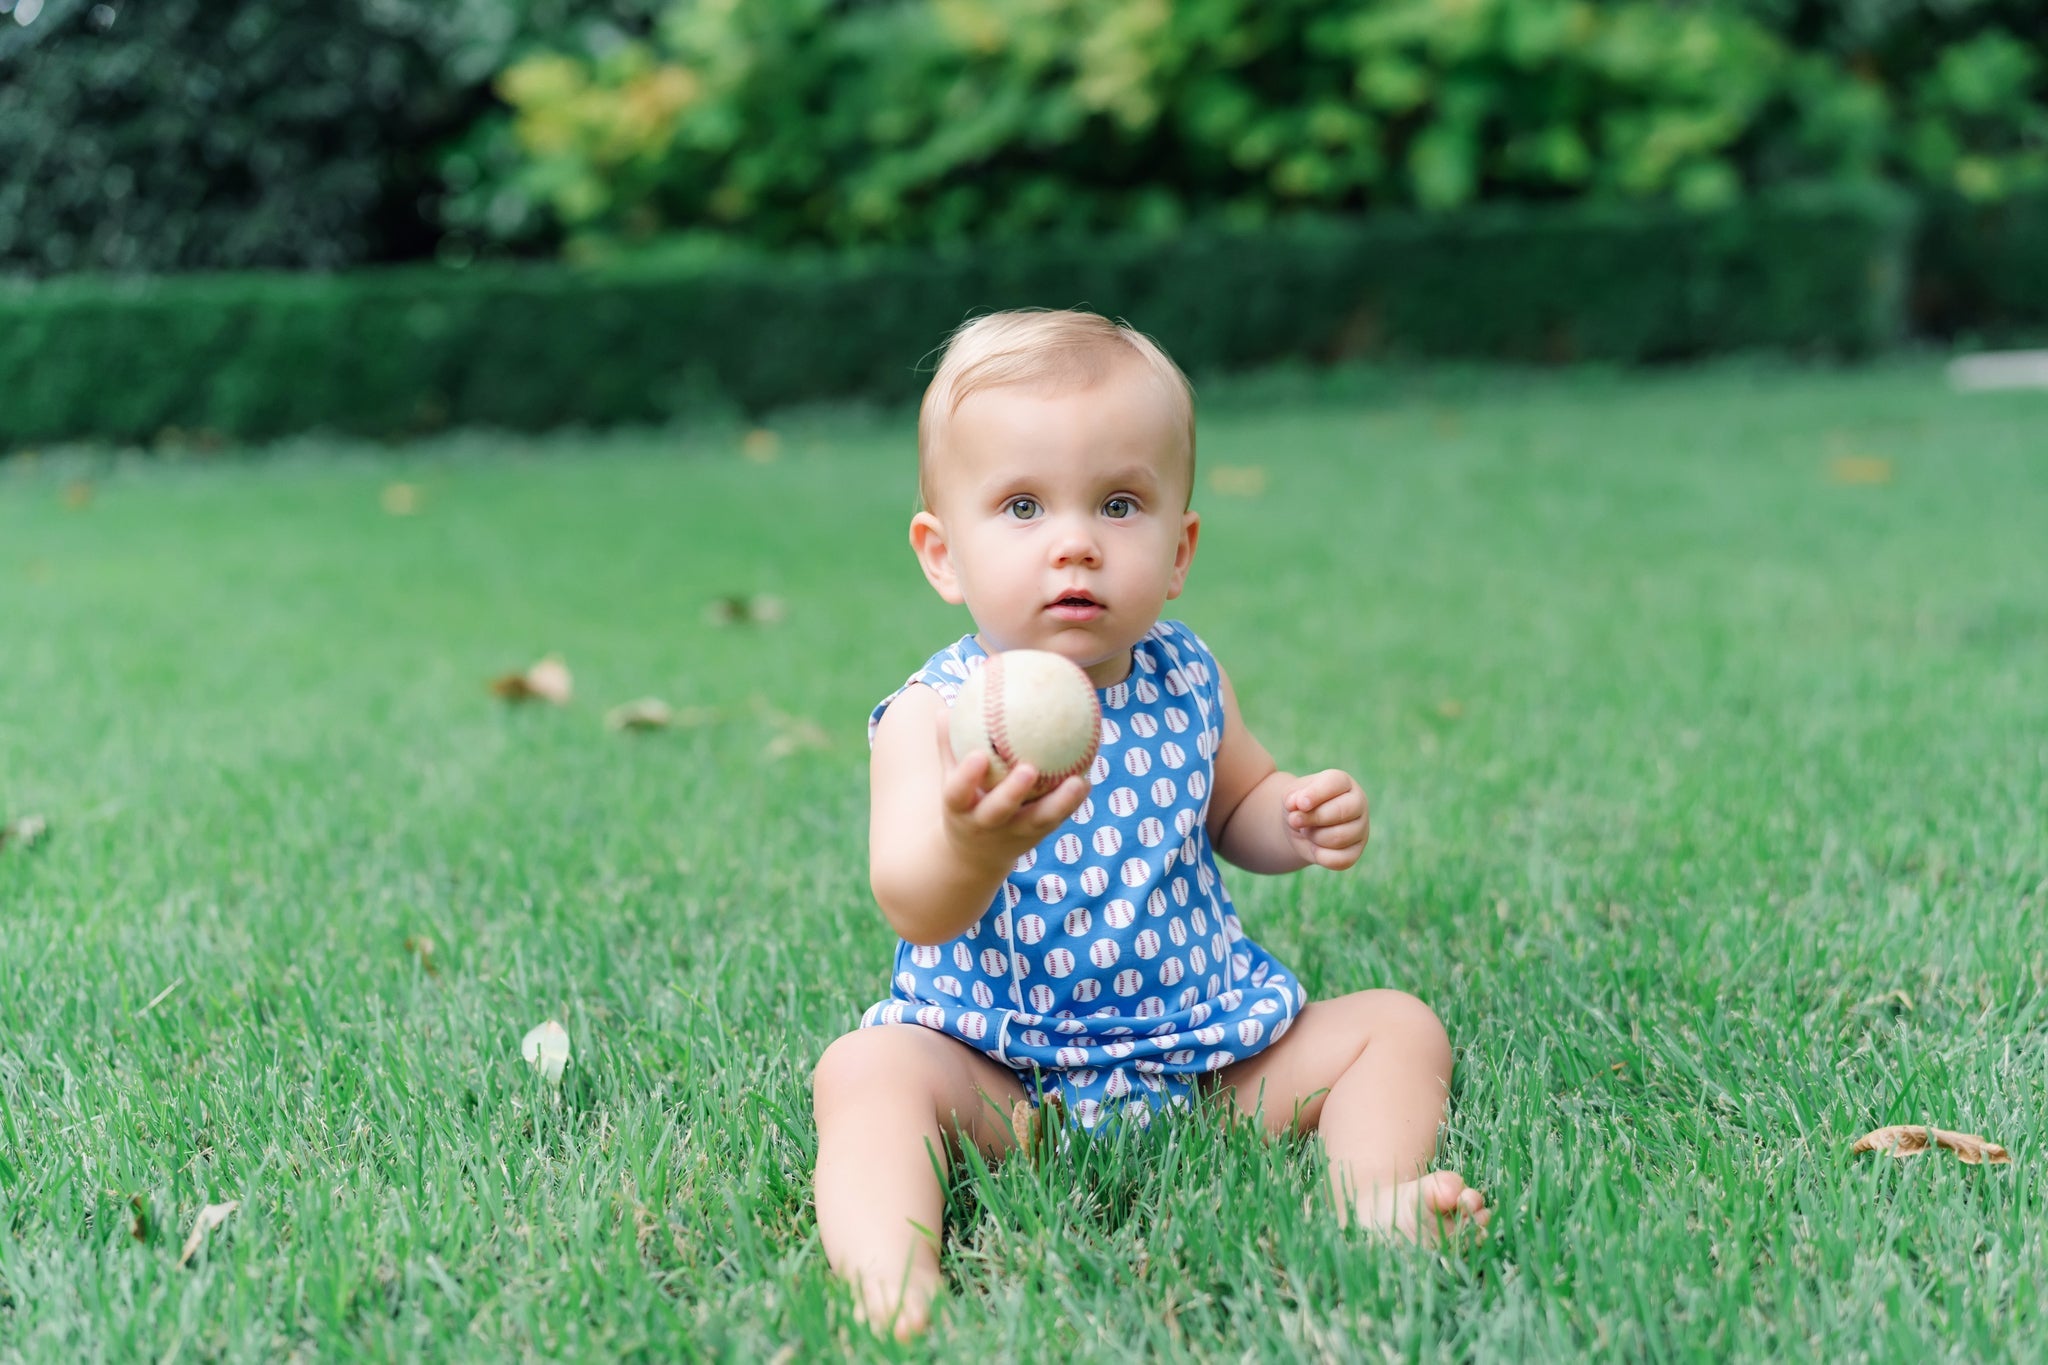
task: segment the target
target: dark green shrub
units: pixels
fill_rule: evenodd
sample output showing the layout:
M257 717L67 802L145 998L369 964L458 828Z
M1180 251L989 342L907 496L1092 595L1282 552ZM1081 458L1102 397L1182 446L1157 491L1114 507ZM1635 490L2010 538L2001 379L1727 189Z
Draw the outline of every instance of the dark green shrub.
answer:
M2048 190L1990 203L1975 203L1958 196L1944 196L1931 202L1916 249L1913 309L1916 324L1930 332L1992 340L2048 337Z
M0 0L0 274L284 267L328 268L428 253L438 234L432 201L439 191L436 145L472 123L490 104L488 80L534 31L567 37L570 0L48 0L26 27L8 17L20 0ZM631 21L645 9L638 0L574 6L576 13Z
M603 268L488 266L459 271L417 267L333 276L243 275L122 282L73 278L0 292L0 445L76 437L145 441L170 426L249 438L321 426L382 435L459 422L521 428L669 418L715 397L753 409L834 396L906 399L924 382L916 363L969 314L1000 307L1080 305L1131 319L1197 374L1290 358L1451 355L1529 360L1658 360L1753 346L1859 354L1897 335L1910 214L1897 196L1875 192L1798 195L1705 215L1648 207L1492 208L1453 218L1306 219L1259 231L1200 229L1176 235L923 252L891 250L784 257L717 249L617 261Z

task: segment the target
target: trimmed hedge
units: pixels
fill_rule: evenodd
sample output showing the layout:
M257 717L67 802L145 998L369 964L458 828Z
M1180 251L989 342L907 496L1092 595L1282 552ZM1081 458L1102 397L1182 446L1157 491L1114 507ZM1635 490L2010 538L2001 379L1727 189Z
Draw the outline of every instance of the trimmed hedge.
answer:
M924 382L916 365L967 315L996 307L1081 305L1131 319L1197 374L1290 358L1463 356L1542 361L1653 361L1755 347L1856 354L1883 347L1899 335L1913 212L1902 196L1875 190L1790 196L1704 216L1651 207L1485 209L1461 217L1307 220L1254 235L1218 232L957 253L774 257L721 251L578 270L564 267L407 268L330 276L240 275L123 281L74 277L0 291L0 445L74 438L144 441L170 427L248 439L318 427L381 435L466 423L516 428L665 419L715 398L751 409L836 396L906 399Z
M1913 310L1916 325L1939 335L1967 335L1992 340L2048 337L2048 190L1989 204L1970 203L1959 198L1945 198L1930 203L1918 244L1914 269Z

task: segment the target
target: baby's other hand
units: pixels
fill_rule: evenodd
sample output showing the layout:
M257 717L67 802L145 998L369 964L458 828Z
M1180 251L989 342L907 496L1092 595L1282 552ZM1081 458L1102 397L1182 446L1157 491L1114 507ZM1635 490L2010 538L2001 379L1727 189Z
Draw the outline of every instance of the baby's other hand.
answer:
M1342 770L1330 769L1301 778L1283 799L1282 808L1290 841L1305 862L1338 871L1356 864L1369 837L1369 816L1366 798L1358 782Z
M1007 773L1001 782L987 786L990 764L987 754L978 749L958 758L951 748L949 716L943 709L938 714L938 742L943 771L942 796L947 836L963 856L986 865L1009 864L1037 845L1071 816L1091 791L1085 776L1071 776L1050 792L1034 800L1027 795L1038 774L1030 764L1020 764Z

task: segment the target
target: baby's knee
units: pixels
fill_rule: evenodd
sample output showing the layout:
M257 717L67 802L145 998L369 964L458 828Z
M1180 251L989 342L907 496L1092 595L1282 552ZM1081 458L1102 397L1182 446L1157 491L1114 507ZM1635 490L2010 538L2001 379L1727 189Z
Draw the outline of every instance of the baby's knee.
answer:
M885 1072L888 1062L884 1048L877 1046L879 1030L862 1028L845 1034L830 1043L812 1069L813 1108L823 1109L870 1091Z
M881 1096L909 1089L930 1089L924 1078L923 1031L914 1025L887 1025L856 1029L831 1042L814 1067L812 1077L814 1110L825 1110L844 1104L870 1104Z
M1450 1056L1451 1046L1447 1030L1433 1008L1419 997L1404 991L1384 989L1362 993L1370 1000L1371 1025L1377 1040L1396 1038L1405 1046Z

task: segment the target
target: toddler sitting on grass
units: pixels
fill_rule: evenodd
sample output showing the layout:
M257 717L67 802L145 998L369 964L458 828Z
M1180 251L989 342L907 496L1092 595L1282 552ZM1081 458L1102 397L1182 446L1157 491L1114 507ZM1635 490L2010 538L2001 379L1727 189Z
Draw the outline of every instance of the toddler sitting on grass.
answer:
M825 1251L868 1323L906 1338L924 1330L940 1283L941 1174L965 1142L995 1160L1019 1143L1011 1116L1020 1100L1081 1131L1152 1122L1215 1090L1268 1134L1318 1133L1326 1150L1337 1219L1418 1238L1489 1219L1483 1197L1455 1172L1428 1170L1446 1107L1453 1052L1430 1007L1399 990L1368 990L1310 1004L1295 975L1242 932L1216 859L1263 874L1354 865L1368 838L1367 802L1347 772L1284 773L1244 722L1226 672L1192 630L1160 613L1181 592L1197 547L1192 396L1185 377L1155 343L1127 327L1084 312L1011 312L982 317L956 331L923 400L919 428L921 510L910 521L910 543L932 588L971 613L976 631L939 651L871 715L871 887L899 942L891 995L825 1051L814 1072L817 1218ZM1081 666L1098 690L1103 738L1090 773L1028 800L1037 773L1023 764L992 785L984 754L953 755L945 723L952 698L991 652L1023 648L1057 652Z

